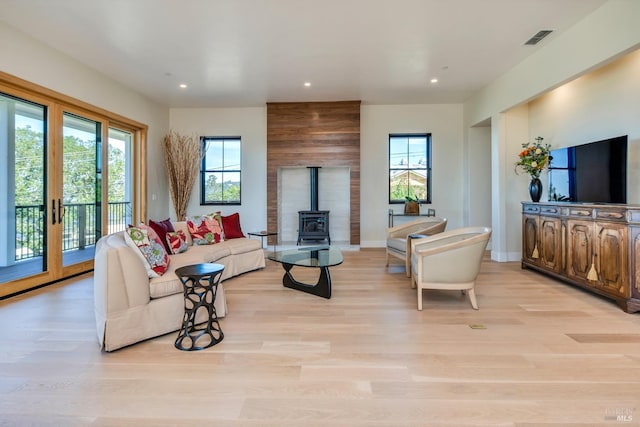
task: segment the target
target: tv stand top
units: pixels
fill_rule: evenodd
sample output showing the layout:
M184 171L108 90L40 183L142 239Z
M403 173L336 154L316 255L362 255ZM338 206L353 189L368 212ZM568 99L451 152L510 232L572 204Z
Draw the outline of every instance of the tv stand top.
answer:
M628 224L640 225L640 205L605 203L560 202L522 202L522 214L553 216L561 218L574 219L581 219L618 222Z

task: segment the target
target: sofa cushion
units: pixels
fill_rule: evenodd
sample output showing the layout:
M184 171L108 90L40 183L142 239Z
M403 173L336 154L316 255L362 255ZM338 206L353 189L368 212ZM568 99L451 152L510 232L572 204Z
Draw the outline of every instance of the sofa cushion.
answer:
M149 280L150 294L150 298L159 298L174 294L183 292L183 286L174 271L181 267L196 264L208 262L206 252L202 251L190 250L189 251L171 256L171 262L169 267L163 276Z
M140 226L127 228L124 234L125 241L128 246L133 249L136 254L144 264L149 278L154 278L162 276L166 271L169 265L169 258L164 247L155 232L148 226L141 224Z
M201 216L193 216L187 218L187 226L194 245L208 245L220 242L222 237L222 229L221 225L213 215L203 215Z
M242 238L225 241L225 245L228 249L232 255L240 254L250 252L255 250L262 249L261 245L261 241L256 239Z
M240 238L245 237L243 233L241 228L240 223L239 213L235 213L230 215L221 217L223 231L225 240Z
M197 246L195 245L189 249L189 252L197 252L203 255L204 262L215 262L220 259L225 257L231 255L230 246L225 242L221 242L223 243L212 245L205 245Z

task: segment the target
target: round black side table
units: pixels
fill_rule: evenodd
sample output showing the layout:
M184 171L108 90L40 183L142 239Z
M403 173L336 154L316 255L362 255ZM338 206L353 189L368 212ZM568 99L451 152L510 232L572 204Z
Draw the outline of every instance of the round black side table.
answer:
M207 263L187 266L176 269L175 273L183 284L184 291L185 311L182 325L175 342L175 347L181 350L190 351L205 349L218 343L223 340L224 336L219 323L214 305L218 286L224 267L220 264ZM198 313L202 310L206 311L207 316L204 323L196 324Z

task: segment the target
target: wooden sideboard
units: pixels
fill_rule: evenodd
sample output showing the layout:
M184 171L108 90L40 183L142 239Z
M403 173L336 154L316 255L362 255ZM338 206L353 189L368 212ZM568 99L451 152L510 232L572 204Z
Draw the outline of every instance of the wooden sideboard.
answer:
M613 300L628 313L640 311L640 206L633 205L548 202L540 203L522 202L522 267L534 269L558 278Z

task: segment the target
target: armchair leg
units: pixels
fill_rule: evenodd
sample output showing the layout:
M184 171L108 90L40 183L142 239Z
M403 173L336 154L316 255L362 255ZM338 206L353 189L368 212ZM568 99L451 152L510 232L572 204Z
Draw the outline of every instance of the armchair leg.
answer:
M390 266L389 265L389 253L387 249L386 254L386 267Z
M417 288L418 308L419 311L422 311L423 307L422 306L422 288L418 287Z
M406 276L410 278L411 276L411 263L410 259L406 260L405 262Z
M473 309L478 310L478 307L475 292L474 288L472 288L468 290L469 299L473 308Z

